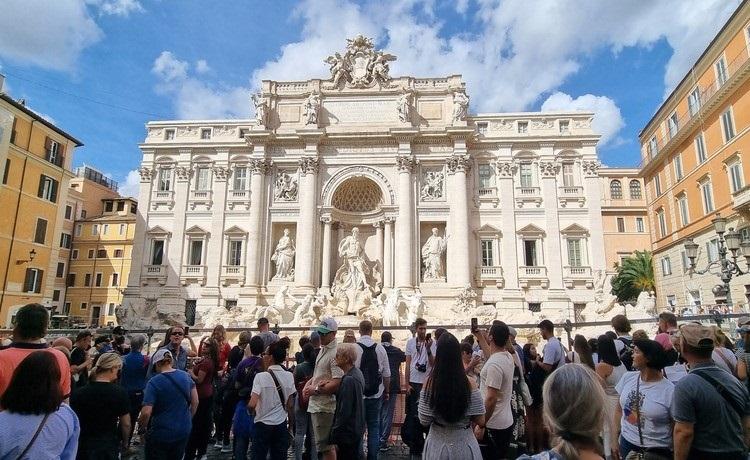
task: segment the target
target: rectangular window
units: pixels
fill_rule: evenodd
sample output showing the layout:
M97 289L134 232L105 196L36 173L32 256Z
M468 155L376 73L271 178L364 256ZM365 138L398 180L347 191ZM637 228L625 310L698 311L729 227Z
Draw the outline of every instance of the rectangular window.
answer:
M519 168L520 180L520 187L533 187L533 172L531 163L521 163Z
M94 251L93 249L89 249L88 252L88 259L93 259L94 257Z
M189 248L189 265L202 265L202 258L203 240L191 240Z
M528 133L528 122L523 122L519 121L517 127L518 125L518 133L519 133L523 134Z
M205 128L201 129L201 137L199 137L203 140L207 140L211 139L211 136L212 132L211 128Z
M63 278L65 273L65 263L63 262L58 262L56 270L56 278Z
M124 211L125 207L125 202L123 201L118 201L117 204L116 208L117 212L121 212Z
M25 276L24 288L23 292L28 292L39 293L41 292L43 276L43 270L38 269L34 268L27 268Z
M570 132L569 125L569 121L565 120L561 120L559 123L559 132L562 134L566 134Z
M72 206L66 204L64 218L67 220L71 220L72 218Z
M649 140L648 147L648 152L651 157L656 156L658 152L658 142L656 136L651 136L653 137Z
M741 164L737 161L729 166L728 171L729 169L730 182L732 190L732 193L736 193L743 188L743 179L742 168Z
M130 209L130 213L132 214L136 214L137 208L137 204L131 204Z
M488 127L488 123L484 122L479 122L481 123L477 123L477 130L479 134L484 135L487 133Z
M175 130L173 129L166 129L165 132L165 140L174 140L175 138Z
M120 224L119 227L119 235L121 236L125 234L126 232L127 225L125 224Z
M44 244L46 239L47 224L48 224L47 220L39 218L37 218L34 237L34 243Z
M225 307L228 311L236 307L237 305L237 300L225 300Z
M107 316L114 316L115 314L115 304L113 303L109 303L107 312Z
M571 267L579 267L583 265L582 256L581 243L581 239L567 239L568 258L568 262Z
M117 273L113 273L112 276L111 282L111 286L119 286L119 274Z
M698 164L702 164L707 160L707 156L705 142L704 137L702 132L696 136L695 141L695 147Z
M102 285L102 280L103 276L102 273L96 273L95 278L95 286L97 287L101 287Z
M102 259L107 258L107 253L106 249L98 249L97 252L97 258L101 258Z
M674 295L668 295L667 298L667 305L670 307L675 307L676 305L676 296Z
M171 189L172 170L169 168L159 168L158 183L158 191L170 191Z
M532 312L538 313L541 312L541 303L537 302L529 302L528 305L529 310Z
M658 172L654 177L654 185L657 196L661 196L662 192L659 173L658 175Z
M481 265L484 267L490 267L494 266L493 253L493 240L481 240Z
M77 224L75 228L75 235L76 237L80 237L81 236L82 228L82 224Z
M665 213L663 209L658 211L657 210L657 214L658 220L660 233L659 236L664 238L667 234L667 226Z
M59 301L60 299L60 294L61 294L60 290L53 290L52 300L55 301Z
M81 219L85 219L87 216L87 211L85 210L81 210Z
M493 187L492 180L492 166L488 164L481 164L478 166L479 188L481 189L485 189Z
M708 261L710 263L719 260L719 247L718 238L714 238L706 242L706 246Z
M641 217L636 217L636 231L640 233L641 233L645 232L644 219Z
M71 306L71 302L66 302L62 313L64 316L68 316L70 313Z
M97 224L93 224L91 228L91 234L92 236L96 236L99 235L99 225Z
M108 229L109 225L107 224L103 224L102 227L102 233L103 235L107 235L108 233Z
M538 266L537 242L536 238L529 240L524 240L524 260L525 266Z
M105 200L105 212L112 212L113 210L113 203L111 200L107 200L106 202Z
M114 252L114 257L117 258L122 258L123 256L123 250L121 249L115 249Z
M720 87L727 81L728 77L726 63L723 56L715 64L716 79Z
M684 273L687 273L690 267L690 263L686 251L682 250L681 252L681 256L682 268Z
M696 114L700 108L700 91L697 86L688 96L688 102L689 112L691 116Z
M151 261L151 265L162 265L163 261L165 241L163 240L154 240L152 243Z
M625 222L623 217L617 217L616 223L617 221L617 231L621 233L625 232Z
M66 286L69 287L73 287L75 286L76 274L74 273L69 273L67 276L66 282Z
M686 196L687 195L683 194L678 197L678 206L681 220L681 224L683 227L688 225L690 221L689 220L689 212L688 201Z
M71 253L71 258L74 260L78 259L79 254L79 250L77 249L73 249Z
M704 214L708 215L710 213L714 211L714 205L712 193L712 185L710 180L703 182L700 186L704 209Z
M81 302L80 307L81 310L86 310L88 306L88 303L86 302Z
M247 167L236 167L233 172L233 190L242 191L246 190L247 184Z
M204 191L210 189L210 169L207 167L201 167L197 168L196 175L196 190Z
M671 262L669 257L663 257L661 260L662 272L664 276L671 275L672 273L671 266Z
M46 142L45 154L46 160L58 166L61 166L62 160L60 153L61 147L59 143L47 137Z
M722 130L724 137L725 143L733 139L736 135L734 125L731 108L729 108L721 114L721 118Z
M186 320L185 321L188 326L192 326L195 324L196 314L197 300L193 299L185 299L185 316Z
M90 287L91 285L91 275L90 273L86 273L85 275L84 282L84 286L86 287Z
M57 198L58 188L59 183L56 180L44 175L40 175L40 179L38 191L38 197L52 202L56 202Z
M563 163L562 167L563 179L563 185L567 187L571 187L575 186L574 169L574 163Z
M683 173L683 169L681 160L681 156L679 153L674 159L673 161L676 180L679 181L684 177Z
M243 242L240 240L230 240L229 242L228 261L228 265L233 266L242 266L242 248Z
M679 129L679 124L676 112L674 112L668 119L668 132L669 130L670 139L674 137L677 133Z
M10 159L6 159L4 170L2 184L7 184L8 179L10 171L11 161Z

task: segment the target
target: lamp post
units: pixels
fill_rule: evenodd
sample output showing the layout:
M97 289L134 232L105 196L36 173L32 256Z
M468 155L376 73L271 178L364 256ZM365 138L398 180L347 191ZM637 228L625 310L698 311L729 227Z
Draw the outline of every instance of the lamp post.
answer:
M739 233L732 228L726 229L727 220L718 214L712 221L715 231L718 236L718 260L712 261L702 270L696 270L696 261L699 245L691 239L687 239L684 246L690 264L689 269L690 273L704 274L714 267L720 267L720 272L716 275L722 280L727 306L731 311L732 305L730 282L733 277L745 274L750 271L750 239L746 238L742 241ZM740 254L745 258L746 266L744 271L737 262Z

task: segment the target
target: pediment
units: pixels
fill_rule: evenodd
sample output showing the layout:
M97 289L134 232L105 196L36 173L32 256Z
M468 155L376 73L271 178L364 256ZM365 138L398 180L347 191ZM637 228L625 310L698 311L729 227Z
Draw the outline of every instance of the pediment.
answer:
M588 229L585 228L577 224L573 224L560 231L562 234L579 235L588 235L589 233Z
M194 235L207 235L209 232L205 230L201 227L197 225L193 225L184 232L185 234Z
M162 227L157 225L158 226L153 227L146 232L147 234L152 235L165 235L170 236L171 232L167 230Z
M518 234L525 235L545 235L545 231L539 227L533 224L528 224L528 225L524 227L517 231Z
M248 232L239 227L235 225L224 231L225 236L226 235L237 235L235 236L243 235L241 236L247 235Z
M500 230L493 226L488 224L486 224L481 227L474 232L478 235L493 236L499 236L503 233Z

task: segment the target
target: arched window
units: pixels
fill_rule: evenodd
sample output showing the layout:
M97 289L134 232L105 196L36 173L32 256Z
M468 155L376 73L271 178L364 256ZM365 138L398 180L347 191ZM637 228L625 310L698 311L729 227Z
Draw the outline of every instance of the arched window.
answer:
M622 185L620 181L620 180L615 179L610 182L610 197L613 199L622 199Z
M642 197L641 185L640 181L633 179L635 180L631 180L629 184L630 196L631 199L641 199Z

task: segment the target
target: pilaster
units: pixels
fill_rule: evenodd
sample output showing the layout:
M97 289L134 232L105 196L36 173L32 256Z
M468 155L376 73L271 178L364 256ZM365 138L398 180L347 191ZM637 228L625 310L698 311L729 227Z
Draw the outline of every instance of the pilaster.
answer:
M174 286L178 286L181 284L180 277L182 269L183 254L185 245L186 215L187 205L190 193L190 180L193 175L193 170L190 166L192 149L186 148L181 148L178 152L178 163L174 170L174 179L175 189L174 194L173 223L173 232L176 237L170 240L170 248L166 255L168 260L167 279L167 285Z
M228 166L229 149L216 149L216 160L212 168L213 185L212 190L212 197L213 203L211 208L212 214L210 233L211 237L208 242L205 265L207 265L207 286L220 286L222 268L226 263L226 254L227 248L224 243L223 232L225 228L225 211L228 182L231 171Z
M553 290L563 289L563 283L562 278L563 274L564 256L561 250L560 226L559 221L557 175L561 166L554 160L553 143L540 143L540 161L539 166L542 198L546 216L546 241L543 262L547 269L547 276L549 280L549 288Z

